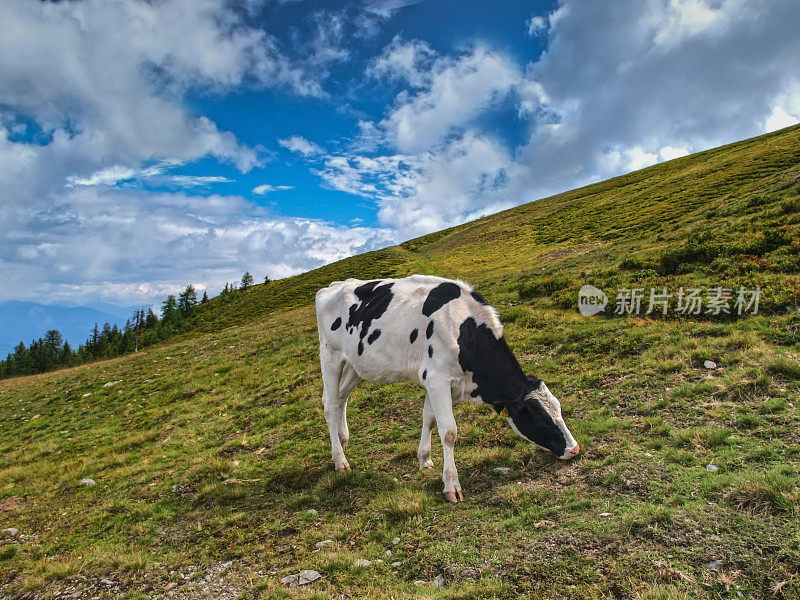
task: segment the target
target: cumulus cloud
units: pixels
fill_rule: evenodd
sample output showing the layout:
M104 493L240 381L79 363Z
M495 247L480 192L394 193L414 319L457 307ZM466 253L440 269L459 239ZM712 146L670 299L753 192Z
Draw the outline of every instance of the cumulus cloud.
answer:
M50 301L96 299L124 302L149 302L165 294L177 292L189 282L202 282L204 287L218 290L226 281L237 280L245 270L282 278L350 255L382 247L396 241L395 233L387 229L341 226L319 220L277 217L241 197L213 195L206 197L177 193L155 193L96 186L72 187L55 206L43 206L15 211L13 218L14 232L0 248L0 284L4 294L30 288L30 280L41 282L32 291L34 297Z
M244 269L267 271L276 278L390 242L391 233L381 229L345 228L319 221L275 217L242 198L146 192L141 184L176 188L201 188L232 181L219 175L176 175L172 169L208 156L245 172L265 163L261 149L248 146L204 116L189 113L182 100L191 91L214 95L244 88L272 88L303 96L323 96L317 74L281 53L275 40L263 30L249 25L227 0L138 2L91 0L58 3L11 0L0 4L0 56L0 186L3 190L3 209L0 213L0 297L58 300L100 298L127 303L145 301L190 282L206 282L212 287L239 276ZM320 26L314 49L320 61L334 60L324 45L335 40L336 30Z
M547 30L548 24L546 18L540 15L538 15L530 18L526 23L528 35L532 37L537 35Z
M315 143L299 135L294 135L287 138L278 140L279 145L292 152L298 153L304 156L311 156L320 155L324 153L323 149Z
M401 94L395 109L376 126L385 134L385 139L403 153L413 153L427 150L467 124L483 110L508 93L521 76L518 69L508 60L499 54L483 47L478 47L456 58L440 58L432 64L433 73L426 75L413 75L420 71L412 63L406 75L420 81L429 80L426 88L413 95ZM391 56L397 51L390 51Z
M429 44L420 40L405 41L399 36L395 36L392 41L379 56L374 59L367 71L368 76L374 78L398 79L406 82L415 87L420 87L429 82L433 74L431 68L436 54Z
M192 116L180 105L183 94L195 88L214 93L245 84L286 88L299 94L320 95L319 84L278 52L275 41L263 31L246 25L223 0L200 0L191 3L169 2L106 2L99 0L57 3L10 0L0 5L3 33L0 37L0 102L5 118L0 120L0 179L11 200L22 202L58 191L66 182L75 185L106 184L138 168L147 161L162 160L184 163L208 156L228 162L244 173L265 162L257 149L241 144L231 132L222 131L205 116ZM16 118L17 126L42 132L36 142L3 126Z

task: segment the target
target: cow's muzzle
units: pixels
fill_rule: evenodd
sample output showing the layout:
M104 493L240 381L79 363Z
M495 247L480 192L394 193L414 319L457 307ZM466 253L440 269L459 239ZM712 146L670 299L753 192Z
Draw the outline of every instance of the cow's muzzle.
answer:
M576 443L573 447L565 451L564 455L559 457L563 460L568 460L573 458L579 454L580 450L580 446Z

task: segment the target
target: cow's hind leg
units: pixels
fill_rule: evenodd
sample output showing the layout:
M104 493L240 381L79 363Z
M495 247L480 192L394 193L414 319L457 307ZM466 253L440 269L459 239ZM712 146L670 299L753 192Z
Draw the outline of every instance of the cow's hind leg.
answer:
M336 470L350 470L350 467L344 455L344 451L340 437L340 433L342 405L339 391L342 373L345 362L341 353L331 350L324 343L320 349L320 358L323 383L323 401L325 418L328 425L331 444L331 454Z
M352 391L361 383L362 379L358 376L353 368L349 363L345 362L342 372L339 385L339 411L340 419L338 431L338 436L344 452L346 451L349 440L349 431L346 414L348 398Z
M454 460L454 446L457 436L457 428L455 419L453 414L452 397L449 380L435 377L429 374L426 387L442 444L443 448L443 472L444 494L447 499L452 502L457 502L464 499L459 480Z
M434 415L430 400L430 396L426 394L423 410L423 420L421 436L418 452L418 457L420 465L420 470L428 469L434 467L431 457L431 433L434 423Z

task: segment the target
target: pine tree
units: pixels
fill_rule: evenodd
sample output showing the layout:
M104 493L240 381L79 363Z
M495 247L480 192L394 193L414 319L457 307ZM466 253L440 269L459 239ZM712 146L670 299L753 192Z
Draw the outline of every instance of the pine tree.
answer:
M265 284L269 284L271 281L271 280L268 274L264 276L264 282Z
M247 270L243 275L241 279L241 283L240 288L242 291L246 290L253 285L254 281L252 274Z
M90 339L88 341L87 346L92 355L96 357L99 353L100 345L100 331L97 323L96 322L92 331Z
M198 303L196 291L193 285L189 283L183 293L180 294L178 302L178 308L183 317L187 317Z
M161 324L167 327L176 327L180 325L182 318L182 316L178 308L176 299L174 295L169 295L167 299L162 304L162 309Z
M48 371L58 366L63 343L63 339L61 333L57 330L48 330L46 333L41 345L42 349L41 365L42 371Z
M204 303L208 302L208 298L207 291L204 290L203 295L201 300L201 304L206 304Z
M134 352L138 352L140 335L145 325L145 318L146 320L144 309L137 309L134 313L131 325L134 343Z

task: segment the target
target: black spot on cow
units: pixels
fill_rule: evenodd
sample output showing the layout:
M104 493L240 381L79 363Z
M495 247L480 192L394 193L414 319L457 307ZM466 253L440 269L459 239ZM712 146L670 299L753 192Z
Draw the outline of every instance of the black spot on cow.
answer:
M349 322L347 323L346 328L349 334L351 334L355 331L355 326L351 326ZM352 314L358 307L358 303L355 303L350 306L349 310L349 314Z
M483 305L487 305L488 304L486 300L477 292L473 290L470 294L473 298L481 304Z
M432 346L428 346L428 356L431 357L433 356L433 348Z
M422 378L423 380L426 379L427 375L427 370L424 370L422 374Z
M359 356L363 354L364 347L363 342L362 340L359 340L358 347L358 354Z
M479 325L473 317L469 317L459 326L459 363L463 370L470 372L477 387L470 395L475 398L479 397L485 402L491 404L498 413L507 408L509 416L517 429L523 436L537 444L548 449L561 456L566 448L566 440L560 429L537 399L527 397L531 392L539 389L542 382L537 377L525 375L503 336L497 339L490 327L484 323Z
M559 456L563 455L566 449L566 439L561 430L539 401L534 399L529 399L509 407L509 417L519 432L530 441L550 450Z
M415 329L411 331L409 338L410 339L410 343L413 344L417 338L418 334L418 330L416 327Z
M480 397L485 402L490 404L499 412L506 407L505 402L506 398L522 398L528 389L527 380L525 375L503 337L498 340L489 326L484 323L478 325L474 317L468 317L459 327L458 345L459 349L459 363L463 370L473 372L473 380L478 387L471 393L471 397Z
M461 289L459 285L451 282L444 282L431 289L423 305L422 312L425 316L429 316L449 302L459 297L461 293Z
M349 316L346 326L349 331L359 329L359 356L363 351L363 340L367 335L373 321L379 319L386 311L393 297L392 289L393 283L388 283L380 285L381 281L371 281L357 287L354 291L360 302L350 305Z
M370 344L370 345L379 338L381 334L381 330L379 329L375 329L370 334L367 339L368 344Z
M331 326L331 330L334 331L338 329L341 325L342 321L341 317L337 317L335 321L333 322Z
M426 332L426 338L429 339L432 337L434 329L434 322L430 321L427 327Z

